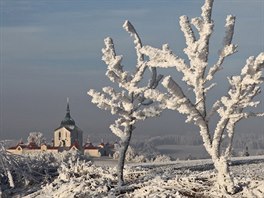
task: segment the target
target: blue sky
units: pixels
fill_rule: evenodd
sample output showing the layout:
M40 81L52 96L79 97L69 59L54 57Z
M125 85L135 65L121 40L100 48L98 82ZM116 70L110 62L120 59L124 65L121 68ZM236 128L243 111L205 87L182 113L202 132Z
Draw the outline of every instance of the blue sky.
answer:
M165 43L169 43L172 49L183 57L184 39L179 27L178 18L184 14L192 17L199 16L203 0L133 0L90 0L86 1L82 0L71 1L67 0L1 0L1 19L0 23L1 37L1 117L0 138L25 138L30 131L40 131L51 138L53 129L58 127L65 114L66 102L66 97L70 97L70 103L72 115L78 126L93 138L95 134L100 138L114 138L107 126L114 121L111 114L98 109L92 104L86 93L90 88L100 89L101 87L110 84L104 74L107 68L101 60L101 50L103 46L103 39L108 36L112 37L116 45L117 53L124 55L124 64L129 71L133 69L135 54L132 41L128 34L122 29L123 22L128 19L132 22L140 35L144 44L148 44L158 47ZM237 19L234 43L239 44L239 52L226 60L225 68L217 77L220 90L212 93L219 96L225 92L226 79L225 75L237 74L248 56L257 54L264 50L264 2L260 0L215 0L213 15L215 23L215 32L212 38L211 47L211 63L215 60L218 49L220 49L224 30L225 16L231 13L236 15ZM145 137L155 135L181 133L187 130L196 130L192 126L184 123L184 119L179 115L173 112L165 112L160 119L153 119L140 124L135 132ZM238 129L243 132L264 133L263 118L241 122ZM263 111L263 93L261 107ZM177 76L176 72L170 75Z

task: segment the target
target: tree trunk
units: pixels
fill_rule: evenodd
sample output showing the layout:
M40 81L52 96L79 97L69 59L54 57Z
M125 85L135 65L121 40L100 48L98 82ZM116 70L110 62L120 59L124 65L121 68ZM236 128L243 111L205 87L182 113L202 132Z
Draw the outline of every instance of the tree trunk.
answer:
M117 170L118 178L118 186L122 186L124 185L124 181L123 174L125 160L126 154L130 141L132 134L132 126L130 126L127 132L127 135L124 141L121 142L121 145L119 157Z
M233 179L230 173L229 165L228 164L228 160L226 157L222 156L221 157L214 160L213 160L215 168L217 172L216 186L221 190L229 194L234 194L235 192L235 188Z

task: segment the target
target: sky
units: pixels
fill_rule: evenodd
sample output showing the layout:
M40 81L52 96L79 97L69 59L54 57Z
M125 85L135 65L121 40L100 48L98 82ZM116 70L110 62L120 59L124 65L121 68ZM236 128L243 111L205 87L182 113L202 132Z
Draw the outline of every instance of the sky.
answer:
M99 90L104 86L112 85L105 75L106 66L101 59L104 38L110 36L114 41L117 53L124 56L123 64L127 70L132 71L135 64L135 53L132 38L121 28L125 20L129 20L134 26L141 37L143 44L159 47L164 43L169 43L170 47L179 55L186 58L182 50L185 46L184 38L179 26L178 20L181 15L195 17L200 15L200 8L203 4L203 0L87 0L38 0L0 0L1 4L0 29L1 64L0 71L0 139L26 139L29 132L37 131L41 132L50 140L53 135L53 130L58 127L66 112L66 97L70 98L71 114L76 123L84 132L84 136L96 141L100 139L113 140L117 138L110 132L109 125L116 119L109 112L101 110L91 103L91 99L86 93L91 88ZM224 35L224 26L226 15L232 14L237 17L233 42L239 46L238 53L226 59L223 70L217 74L216 81L218 85L211 93L209 103L224 94L227 89L226 76L237 75L248 57L264 51L264 0L215 0L212 16L215 22L215 30L210 45L210 64L216 60L218 51L221 47L222 39ZM138 124L133 136L147 139L151 136L181 134L188 132L198 133L197 128L184 122L184 117L175 112L165 111L160 117L147 120ZM259 134L264 134L264 125L263 118L244 120L237 127L238 133ZM159 71L160 73L169 74L180 81L179 75L174 71ZM264 111L263 105L264 97L263 92L259 97L261 102L257 110Z

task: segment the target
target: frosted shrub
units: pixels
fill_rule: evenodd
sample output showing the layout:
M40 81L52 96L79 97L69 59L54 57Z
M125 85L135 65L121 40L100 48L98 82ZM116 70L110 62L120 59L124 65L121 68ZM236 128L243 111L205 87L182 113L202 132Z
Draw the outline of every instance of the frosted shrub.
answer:
M128 162L144 162L148 161L144 155L141 155L136 152L135 149L130 146L129 146L126 153L126 158L124 159ZM119 158L119 154L120 152L118 149L113 155L114 160L115 159L118 159Z
M157 155L154 160L154 162L170 162L171 160L171 158L169 156L165 155Z
M78 158L67 157L67 160L61 163L58 169L58 177L54 179L54 181L45 185L38 191L34 193L29 195L28 197L34 197L38 198L47 197L56 197L60 198L71 197L84 197L82 198L91 197L107 197L107 196L112 185L116 180L116 176L112 174L113 169L108 168L104 167L100 167L93 165L91 161L81 160Z
M28 137L27 139L28 143L34 142L35 143L37 144L35 145L41 146L41 144L46 143L46 140L43 134L44 133L38 132L30 132Z
M12 154L8 152L2 147L0 150L0 179L1 181L0 186L3 191L3 197L10 197L14 188L17 193L21 189L22 193L29 186L36 183L37 180L39 185L51 181L58 175L57 168L59 167L59 163L56 159L52 154L43 154L23 156Z
M155 89L162 77L161 75L157 75L156 68L150 68L151 76L146 86L141 86L143 77L147 67L146 62L144 59L144 55L140 52L142 45L140 38L134 28L127 20L122 27L134 38L135 47L137 58L137 62L135 72L131 74L123 69L122 60L122 55L116 55L113 40L109 37L104 40L105 46L102 50L103 54L102 60L108 65L106 75L110 80L118 85L120 89L118 90L111 87L105 87L102 89L103 93L98 92L92 89L87 92L92 98L92 103L94 103L101 109L107 110L119 117L114 124L110 125L110 128L113 133L120 138L121 146L119 151L118 174L118 185L121 186L124 184L123 171L126 154L131 139L132 133L135 128L135 124L140 120L144 120L150 117L154 117L160 115L162 108L151 100L145 98L144 94L147 89Z

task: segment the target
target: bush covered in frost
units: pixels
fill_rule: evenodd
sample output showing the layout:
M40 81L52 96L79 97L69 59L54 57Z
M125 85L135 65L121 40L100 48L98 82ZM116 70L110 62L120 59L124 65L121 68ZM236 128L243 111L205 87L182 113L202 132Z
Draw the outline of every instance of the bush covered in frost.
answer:
M129 146L127 150L126 157L127 158L125 158L127 162L145 162L149 160L146 157L146 156L138 154L133 147ZM116 159L120 158L119 157L119 152L120 152L118 148L114 154L113 153L113 158Z
M18 155L12 154L6 151L2 145L0 152L0 186L2 193L2 197L8 197L12 196L15 191L17 194L22 195L19 193L26 194L36 190L46 183L52 182L59 174L59 167L66 166L70 163L70 166L73 166L81 160L85 162L89 161L89 158L80 154L80 153L76 151L72 151L59 153L39 153L27 155Z

